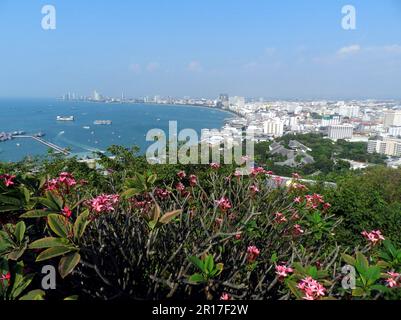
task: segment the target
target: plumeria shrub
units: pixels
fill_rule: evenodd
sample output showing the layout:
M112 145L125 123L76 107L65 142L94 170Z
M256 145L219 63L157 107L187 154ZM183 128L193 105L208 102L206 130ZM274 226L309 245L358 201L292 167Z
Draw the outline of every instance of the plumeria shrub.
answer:
M303 184L300 176L296 174L287 183L264 168L254 168L250 175L245 175L231 166L218 165L185 167L175 166L149 166L144 159L116 146L114 159L102 157L103 171L82 168L75 160L46 162L36 170L22 173L12 170L0 173L0 296L4 299L118 299L187 299L224 300L254 299L258 300L281 299L319 300L328 299L395 299L399 297L401 262L401 252L382 229L362 230L352 236L359 239L354 247L338 236L337 231L346 228L343 215L335 215L336 203L328 203L326 195L317 192L315 187ZM47 293L40 288L41 268L48 263L57 269L57 290ZM351 279L344 286L343 266L353 271Z
M81 251L83 262L76 271L77 282L82 284L89 296L107 299L122 297L129 297L141 299L188 298L218 299L224 294L237 299L264 299L286 297L290 298L291 294L275 271L284 263L290 265L297 263L304 265L320 263L322 268L328 267L336 257L340 259L335 242L333 230L339 221L329 213L329 206L319 194L308 194L308 189L295 178L291 185L285 186L263 169L255 169L251 176L242 176L237 171L229 175L221 174L215 165L207 169L208 175L204 180L180 170L171 181L145 188L127 188L117 207L99 212L85 234ZM141 177L137 181L148 181L149 177ZM153 183L157 184L157 177L153 177Z

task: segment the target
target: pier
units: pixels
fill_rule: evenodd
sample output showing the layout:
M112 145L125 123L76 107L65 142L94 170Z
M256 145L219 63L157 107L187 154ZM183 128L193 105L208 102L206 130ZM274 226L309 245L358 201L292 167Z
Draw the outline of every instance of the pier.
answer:
M23 138L36 140L38 142L54 150L59 153L61 153L65 155L69 155L70 153L69 151L63 148L45 140L39 137L28 135L14 135L13 138Z

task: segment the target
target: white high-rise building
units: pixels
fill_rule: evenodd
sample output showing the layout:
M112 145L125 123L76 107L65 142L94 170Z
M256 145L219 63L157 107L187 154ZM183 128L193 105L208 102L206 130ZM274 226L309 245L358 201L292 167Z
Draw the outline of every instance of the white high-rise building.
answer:
M329 138L333 140L346 139L351 139L353 136L353 131L354 129L352 125L344 124L346 125L330 125L328 128L328 134Z
M284 123L279 119L273 119L264 122L264 131L263 129L264 134L269 135L271 135L275 137L279 137L283 136L284 132Z
M301 113L303 108L298 104L288 104L285 109L290 113L299 114Z
M325 127L327 126L334 125L339 125L341 122L341 117L339 116L326 116L322 118L322 120L321 125Z
M93 94L93 99L94 101L98 101L102 99L102 96L95 90Z
M243 97L236 96L234 97L230 97L229 100L229 104L238 108L244 108L245 104L245 98Z
M401 126L401 111L391 110L389 111L385 111L384 114L384 128L388 128L392 126Z
M341 116L351 118L356 118L359 116L360 108L359 106L353 106L343 105L338 108L338 112Z
M401 155L401 139L398 139L386 138L382 140L372 140L368 142L368 153L377 153L392 156L400 157Z
M389 128L389 135L395 137L401 136L401 126L393 126Z

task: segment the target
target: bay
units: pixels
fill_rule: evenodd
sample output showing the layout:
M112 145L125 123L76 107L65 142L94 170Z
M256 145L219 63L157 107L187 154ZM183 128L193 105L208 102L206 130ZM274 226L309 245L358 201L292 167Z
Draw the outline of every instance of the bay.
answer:
M168 105L136 104L101 103L74 101L65 101L54 99L9 99L1 98L0 103L0 132L24 131L28 134L45 133L44 139L63 148L70 148L72 156L83 158L91 155L96 151L104 152L110 145L121 145L127 147L135 145L139 146L143 154L151 143L146 141L146 135L149 130L155 128L164 130L168 134L169 121L177 121L179 130L190 128L196 130L199 136L202 129L220 129L223 125L225 119L232 118L231 114L221 110L203 107ZM0 143L0 161L4 162L21 160L27 156L38 156L47 154L48 148L34 140L20 138ZM75 121L68 122L56 121L57 116L74 116ZM111 120L113 125L94 125L94 120Z

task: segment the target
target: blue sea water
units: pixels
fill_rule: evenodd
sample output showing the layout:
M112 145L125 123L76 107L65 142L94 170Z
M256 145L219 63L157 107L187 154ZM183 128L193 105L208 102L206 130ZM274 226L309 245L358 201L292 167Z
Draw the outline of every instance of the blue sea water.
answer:
M191 128L200 133L202 129L218 129L222 127L225 119L233 117L230 113L203 107L141 104L119 104L63 101L52 99L0 99L0 132L24 131L28 134L43 132L45 135L44 139L65 148L70 148L72 155L83 158L91 154L95 151L105 151L109 146L117 144L129 147L136 145L141 148L141 152L145 152L151 142L146 142L146 135L149 130L155 128L164 130L168 134L169 121L177 121L179 130ZM21 160L27 156L45 155L49 148L31 139L24 139L20 138L5 142L0 142L0 161L4 162ZM55 120L58 115L63 116L75 116L75 122L60 122ZM104 126L92 124L96 120L111 120L113 124Z

